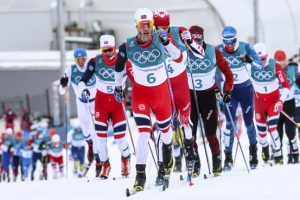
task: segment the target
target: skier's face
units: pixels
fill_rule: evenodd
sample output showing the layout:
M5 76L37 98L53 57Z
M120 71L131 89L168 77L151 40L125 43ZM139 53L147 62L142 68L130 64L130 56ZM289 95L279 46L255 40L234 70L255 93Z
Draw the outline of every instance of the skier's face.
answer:
M81 67L83 67L86 61L86 57L77 57L79 58L75 58L75 62Z
M144 21L136 23L136 27L138 31L138 38L139 42L144 43L148 42L151 38L153 33L153 20L149 21Z
M109 59L113 57L115 54L115 47L111 48L105 48L101 49L103 55Z

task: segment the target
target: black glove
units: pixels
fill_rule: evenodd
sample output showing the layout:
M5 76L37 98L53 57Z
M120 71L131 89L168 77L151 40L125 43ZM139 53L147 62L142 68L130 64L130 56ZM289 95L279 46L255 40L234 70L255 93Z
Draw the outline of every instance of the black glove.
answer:
M60 85L61 83L62 87L66 87L68 83L68 77L67 76L63 76L60 80Z
M122 86L116 86L114 91L114 95L117 102L118 101L120 103L122 103L124 98L125 98L125 96L124 92L122 88Z
M231 100L232 96L231 95L231 91L226 91L224 92L223 101L225 103L229 103Z
M39 146L39 150L43 150L46 149L46 142L44 141L42 141Z
M161 40L162 44L165 46L167 46L169 43L168 34L164 29L160 28L156 31L156 32Z
M246 54L242 54L241 56L240 54L240 58L243 63L252 63L253 59L247 55Z

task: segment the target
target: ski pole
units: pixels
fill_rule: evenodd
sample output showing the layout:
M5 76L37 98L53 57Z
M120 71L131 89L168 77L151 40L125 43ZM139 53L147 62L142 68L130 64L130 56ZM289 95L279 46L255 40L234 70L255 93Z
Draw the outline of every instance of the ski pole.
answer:
M66 141L66 145L68 145L68 135L67 137L68 131L68 111L67 107L68 97L67 99L68 88L65 88L64 101L65 117L65 127ZM68 180L68 146L66 149L66 177Z
M292 118L283 111L280 112L284 115L293 123L298 127L300 127L300 123L296 123Z
M134 154L133 155L137 154L136 153L136 152L132 136L132 134L130 126L126 112L125 106L123 102L123 100L121 100L122 107L123 109L124 115L126 119L127 124L130 135L131 140L134 151Z
M233 121L230 111L228 107L228 105L229 104L225 103L225 106L227 110L229 116L233 127L234 128L234 132L238 142L238 146L240 147L245 163L248 171L248 173L250 173L245 157L243 151L238 137L236 128Z
M219 137L219 141L220 153L221 151L220 156L222 162L222 138L221 129L221 125L220 125L219 130L219 135L220 133ZM219 95L217 95L218 107L217 105L218 111L218 118L219 124L221 120L221 113L220 109L221 111L220 106L221 106L220 103L220 99Z

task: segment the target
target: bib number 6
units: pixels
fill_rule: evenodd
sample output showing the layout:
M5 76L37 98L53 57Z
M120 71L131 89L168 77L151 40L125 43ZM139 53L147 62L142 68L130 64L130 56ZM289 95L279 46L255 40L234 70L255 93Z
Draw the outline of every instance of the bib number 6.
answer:
M154 73L149 73L147 76L147 82L151 84L153 84L156 80L155 76L154 78Z

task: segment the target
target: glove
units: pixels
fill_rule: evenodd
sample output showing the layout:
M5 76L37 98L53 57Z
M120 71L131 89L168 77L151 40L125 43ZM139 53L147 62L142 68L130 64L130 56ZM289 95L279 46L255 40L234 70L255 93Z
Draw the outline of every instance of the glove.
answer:
M156 31L156 32L161 40L162 44L165 46L167 46L169 43L168 34L164 29L160 28Z
M246 54L242 54L241 56L240 54L240 58L243 63L252 63L253 59L247 55Z
M274 108L274 112L281 112L283 108L283 101L279 100L275 105Z
M221 96L221 92L220 92L219 88L214 88L214 91L216 95L218 100L219 100Z
M44 141L42 141L39 146L39 150L43 150L46 149L46 142Z
M68 77L67 76L63 76L60 80L60 84L61 84L63 88L67 86L68 82Z
M189 44L191 44L193 41L191 35L191 33L187 30L186 30L182 32L181 35L182 39L184 40Z
M90 97L90 93L88 89L84 89L81 95L82 100L84 101L88 101L88 100Z
M225 103L229 103L230 102L232 97L231 96L231 91L226 91L224 92L223 101Z
M125 98L124 92L122 88L122 86L116 86L114 91L114 95L117 102L122 103L124 98Z

